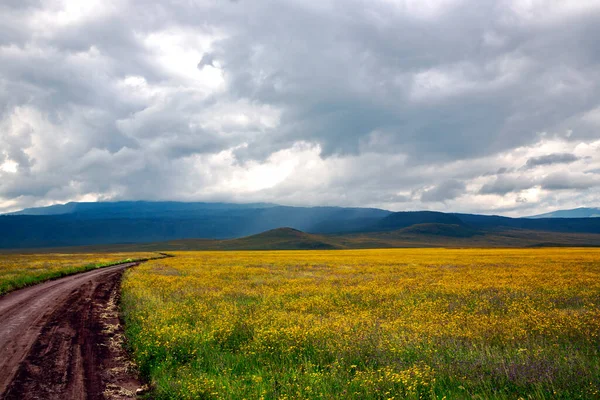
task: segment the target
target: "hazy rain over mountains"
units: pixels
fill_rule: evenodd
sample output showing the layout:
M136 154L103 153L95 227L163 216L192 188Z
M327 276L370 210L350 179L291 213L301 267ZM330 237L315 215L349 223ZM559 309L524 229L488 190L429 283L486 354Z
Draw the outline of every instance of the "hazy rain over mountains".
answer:
M5 0L0 4L0 212L70 201L131 199L200 201L269 202L293 205L332 205L378 207L394 210L434 209L442 211L530 215L562 208L596 206L600 191L600 13L600 0L325 0L149 1Z

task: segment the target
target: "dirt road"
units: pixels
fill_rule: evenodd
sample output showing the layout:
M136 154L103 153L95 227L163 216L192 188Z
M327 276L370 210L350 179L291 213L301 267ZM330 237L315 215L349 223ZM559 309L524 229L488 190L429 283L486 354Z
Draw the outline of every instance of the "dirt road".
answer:
M99 269L48 282L13 292L0 298L0 399L121 399L135 397L134 392L141 385L128 367L126 355L121 345L123 336L117 309L121 277L124 270L136 264L130 263Z

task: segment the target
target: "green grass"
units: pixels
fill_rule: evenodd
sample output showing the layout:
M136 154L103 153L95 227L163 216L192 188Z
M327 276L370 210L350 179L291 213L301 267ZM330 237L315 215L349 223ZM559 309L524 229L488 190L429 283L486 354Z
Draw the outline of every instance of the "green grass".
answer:
M128 262L149 260L156 257L149 253L127 254L48 254L38 253L36 254L6 254L0 256L0 296L15 290L43 282L82 272Z
M57 279L66 276L90 270L119 264L133 261L131 258L107 263L92 263L84 265L67 267L56 271L44 271L29 275L20 275L10 279L0 282L0 296L11 291L29 286L49 280Z

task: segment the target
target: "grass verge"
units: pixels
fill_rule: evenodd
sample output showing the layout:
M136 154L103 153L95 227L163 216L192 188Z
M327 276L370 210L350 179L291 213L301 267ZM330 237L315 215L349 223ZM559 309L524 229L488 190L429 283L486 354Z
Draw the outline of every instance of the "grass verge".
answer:
M49 280L56 279L69 275L104 267L110 266L127 262L144 261L157 258L155 253L100 253L78 254L20 254L0 255L0 296L15 290Z

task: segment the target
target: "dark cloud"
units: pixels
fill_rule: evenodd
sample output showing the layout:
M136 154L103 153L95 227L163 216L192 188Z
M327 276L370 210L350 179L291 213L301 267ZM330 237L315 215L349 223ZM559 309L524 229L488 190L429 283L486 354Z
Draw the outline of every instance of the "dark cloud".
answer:
M424 191L421 196L421 201L426 202L443 202L447 200L455 199L465 193L466 185L462 182L455 180L449 180L431 189Z
M572 163L579 160L580 158L573 154L569 153L556 153L547 155L535 157L528 159L525 168L533 168L539 166L549 165L556 164L567 164Z
M198 68L201 69L205 67L206 66L210 66L215 67L214 63L215 61L214 56L210 53L205 53L202 57L202 58L198 64Z
M389 136L387 149L402 149L416 155L418 160L468 158L530 143L536 139L537 132L554 128L577 109L584 110L596 104L592 99L578 95L581 67L576 64L599 61L583 57L593 44L588 41L577 43L578 34L562 28L573 22L568 18L537 27L533 30L513 15L514 25L504 20L511 8L498 7L495 2L463 2L432 20L403 12L393 3L374 2L362 7L344 7L342 15L324 12L330 8L306 7L290 2L268 10L254 4L245 9L253 23L241 25L241 36L234 35L218 43L214 53L225 66L232 87L238 94L266 102L277 103L286 110L284 128L275 133L284 144L300 138L321 143L325 155L355 153L372 132L379 131ZM550 42L553 47L574 46L564 50L573 55L568 68L547 63L557 56L546 51ZM582 17L579 22L592 31L597 19ZM486 43L486 36L495 35L499 43ZM563 82L560 94L553 92L558 82ZM528 113L529 108L536 110L535 118ZM585 28L576 28L580 35Z
M576 189L580 190L591 189L589 188L600 186L600 176L593 174L578 174L562 172L552 174L543 179L541 183L542 188L549 190L565 190Z
M508 193L517 192L523 190L528 189L535 185L531 180L523 176L519 177L515 177L497 176L493 181L482 186L479 192L481 194L489 194L504 195Z

